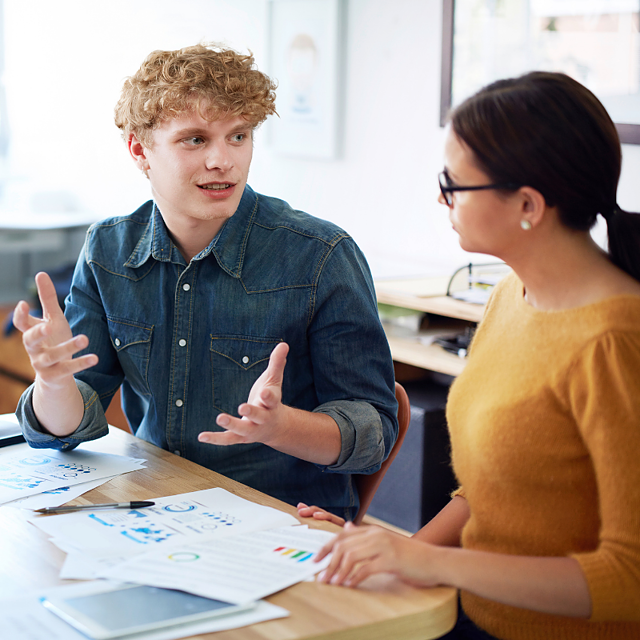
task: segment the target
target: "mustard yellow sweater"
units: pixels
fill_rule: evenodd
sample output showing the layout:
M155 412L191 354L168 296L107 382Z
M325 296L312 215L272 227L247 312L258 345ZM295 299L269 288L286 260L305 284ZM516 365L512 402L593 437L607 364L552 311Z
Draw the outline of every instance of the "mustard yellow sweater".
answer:
M548 615L503 605L463 591L462 602L467 615L488 632L504 640L640 640L640 296L618 296L584 307L555 312L540 312L525 302L522 283L513 273L498 284L473 342L467 367L451 388L447 409L454 467L472 514L462 533L464 548L527 556L572 556L578 560L587 579L593 608L591 620Z

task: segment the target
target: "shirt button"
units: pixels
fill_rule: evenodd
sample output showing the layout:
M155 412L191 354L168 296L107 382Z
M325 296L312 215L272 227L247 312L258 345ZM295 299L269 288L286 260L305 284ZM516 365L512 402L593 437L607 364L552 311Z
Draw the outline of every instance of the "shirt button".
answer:
M248 356L244 356L242 359L242 361L244 364L248 364L250 359L249 358Z
M185 339L180 339L178 344L182 347L186 346L187 343Z
M173 453L178 456L182 455L180 454L182 453L178 450L175 450Z
M183 290L185 291L189 291L190 289L190 285L187 283L186 282L183 286Z
M120 347L121 343L120 339L116 338L114 341L116 346Z
M175 403L177 407L182 407L183 405L184 404L182 399L177 399Z

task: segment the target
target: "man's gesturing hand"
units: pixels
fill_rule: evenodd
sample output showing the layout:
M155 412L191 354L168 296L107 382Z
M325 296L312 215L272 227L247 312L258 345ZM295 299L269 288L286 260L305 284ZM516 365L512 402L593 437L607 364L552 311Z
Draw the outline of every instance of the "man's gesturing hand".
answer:
M98 357L92 354L73 359L73 355L88 346L88 338L83 335L73 337L70 327L58 303L54 285L47 273L41 272L36 275L36 283L43 312L42 320L29 315L29 305L24 301L19 302L14 312L13 323L23 334L23 343L40 383L51 388L65 386L74 374L95 365Z
M282 403L282 384L286 358L289 348L286 343L280 343L275 347L270 356L268 367L256 381L249 394L248 401L237 408L241 418L236 418L224 413L217 416L216 423L227 430L223 432L203 432L199 434L198 441L219 445L225 445L258 442L270 445L276 443L286 426L285 412L287 408Z

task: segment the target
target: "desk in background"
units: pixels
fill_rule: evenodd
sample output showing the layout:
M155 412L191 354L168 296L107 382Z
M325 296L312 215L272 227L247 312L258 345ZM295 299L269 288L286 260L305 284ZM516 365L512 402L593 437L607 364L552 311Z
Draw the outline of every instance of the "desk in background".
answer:
M447 352L440 346L434 344L424 345L419 338L419 334L426 336L433 332L443 332L450 328L462 330L463 326L474 325L481 320L484 312L484 306L461 301L441 294L445 293L450 277L422 278L376 281L375 285L378 302L423 312L433 316L432 329L427 326L426 331L416 332L384 324L394 361L427 370L452 376L458 376L464 368L465 359Z
M379 575L369 579L362 588L352 589L307 582L298 584L266 599L290 611L291 617L269 621L243 628L196 637L214 640L359 640L426 640L443 635L453 626L457 612L456 591L450 588L415 589L388 576ZM293 507L152 445L118 429L112 429L110 435L95 442L104 452L146 459L148 468L120 476L78 498L73 504L101 503L145 499L217 487L221 487L243 498L297 515ZM4 589L18 593L27 589L42 589L67 582L59 579L58 574L65 554L48 541L44 533L27 522L28 512L0 506L0 527L4 560L0 579ZM340 530L334 525L310 521L309 526L332 531Z
M38 270L51 270L69 263L75 263L85 238L85 232L88 226L99 219L96 214L85 212L38 212L11 210L0 206L0 302L8 303L25 297L27 292L26 283Z

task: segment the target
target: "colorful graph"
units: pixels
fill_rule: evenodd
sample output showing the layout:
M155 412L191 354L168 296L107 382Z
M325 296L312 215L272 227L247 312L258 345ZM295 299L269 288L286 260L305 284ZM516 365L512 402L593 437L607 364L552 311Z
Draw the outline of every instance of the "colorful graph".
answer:
M190 562L198 560L201 557L197 554L192 552L176 552L169 555L167 559L177 562Z
M285 547L279 547L275 549L274 548L273 552L292 560L294 560L297 562L303 562L309 559L314 555L313 552L291 548Z

